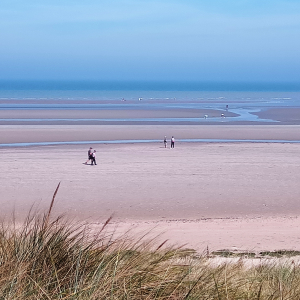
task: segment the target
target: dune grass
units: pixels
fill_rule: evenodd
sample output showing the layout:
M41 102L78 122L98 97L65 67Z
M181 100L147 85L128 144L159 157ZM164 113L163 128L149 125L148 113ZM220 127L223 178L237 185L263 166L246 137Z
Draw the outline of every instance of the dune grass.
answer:
M113 233L109 233L109 220L97 231L83 224L68 221L62 217L52 219L51 212L57 190L54 195L48 212L41 216L34 214L30 214L21 226L2 223L0 230L0 299L185 299L300 299L300 267L292 261L280 265L275 261L271 263L263 263L250 267L245 265L242 259L235 263L210 264L209 259L204 255L195 255L195 252L188 249L169 247L165 244L155 245L155 240L137 237L129 238L121 237L114 239Z

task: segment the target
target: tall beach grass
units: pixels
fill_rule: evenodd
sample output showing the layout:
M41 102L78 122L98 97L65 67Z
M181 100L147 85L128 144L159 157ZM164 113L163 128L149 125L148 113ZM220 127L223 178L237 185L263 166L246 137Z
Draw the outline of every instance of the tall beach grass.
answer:
M167 243L158 244L152 239L136 237L115 237L109 230L109 219L101 228L97 230L84 224L69 221L64 217L52 218L51 212L58 188L57 188L48 211L44 215L30 214L21 226L2 222L0 230L0 299L186 299L300 299L300 266L291 260L283 264L277 263L275 259L268 263L263 262L249 267L245 265L242 259L237 262L228 262L216 264L211 264L207 254L196 255L194 251L178 247L167 246Z

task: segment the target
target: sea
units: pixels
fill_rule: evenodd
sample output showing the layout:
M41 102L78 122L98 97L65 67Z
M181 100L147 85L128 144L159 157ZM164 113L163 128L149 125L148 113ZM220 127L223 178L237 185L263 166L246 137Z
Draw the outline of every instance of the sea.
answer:
M191 101L212 103L219 102L223 104L229 102L240 103L247 103L257 105L261 104L280 105L300 105L300 82L274 82L270 83L264 82L198 82L166 81L152 82L146 81L48 81L0 80L0 101L8 104L14 100L32 100L65 100L81 100L83 105L87 100L103 101L108 100L112 101L129 100L175 100L180 102L187 103Z
M47 109L70 110L125 109L166 109L170 108L197 109L224 109L227 104L231 112L242 116L236 120L252 121L256 120L248 113L258 111L272 107L300 107L300 82L289 83L279 82L274 83L260 82L206 82L162 81L158 82L150 81L76 81L16 81L1 80L0 85L0 110L19 110L23 109L30 110Z
M268 119L264 120L253 113L273 108L300 107L300 82L219 82L153 81L57 81L50 80L46 81L36 80L0 80L0 108L1 113L0 125L19 123L30 124L40 124L54 122L61 124L65 121L74 124L84 124L84 122L118 123L125 124L139 123L156 124L198 124L210 122L220 122L224 123L233 121L252 122L261 122L276 123L277 121ZM180 109L200 109L227 110L235 115L234 117L218 118L141 118L137 117L130 119L54 119L36 118L14 119L5 117L5 110L115 110L157 110Z

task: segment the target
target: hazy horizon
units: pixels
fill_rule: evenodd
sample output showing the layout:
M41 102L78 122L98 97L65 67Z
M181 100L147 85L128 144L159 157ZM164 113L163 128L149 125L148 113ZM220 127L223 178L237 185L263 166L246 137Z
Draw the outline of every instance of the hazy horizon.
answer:
M229 82L225 81L200 81L172 80L174 81L164 80L159 81L155 80L139 80L132 81L126 80L66 80L0 80L0 91L11 90L106 90L151 91L291 91L300 92L300 82L286 82L248 81L233 81Z

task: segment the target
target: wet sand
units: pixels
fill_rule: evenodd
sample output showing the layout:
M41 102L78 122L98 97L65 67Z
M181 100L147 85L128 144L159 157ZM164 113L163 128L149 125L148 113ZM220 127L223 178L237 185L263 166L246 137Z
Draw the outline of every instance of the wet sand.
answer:
M28 109L4 110L0 110L0 126L3 125L90 125L142 125L146 124L157 125L165 124L169 126L173 124L191 124L191 120L185 120L185 118L191 119L195 123L199 123L206 121L211 123L214 118L217 118L217 123L224 121L224 117L221 117L222 113L226 117L238 117L236 113L213 109L188 109L176 108L170 109L144 108L134 109L127 108L121 109L85 109L81 110L77 109L70 110L70 109L53 109L49 110L41 109L26 110ZM209 119L205 119L205 115L209 115Z
M266 119L270 119L278 121L282 124L299 124L300 122L300 108L296 107L288 107L286 108L270 108L253 114L257 115L259 118Z
M41 109L37 110L0 110L0 119L42 119L81 119L124 119L128 118L132 119L143 118L203 118L206 113L211 117L219 117L223 112L229 117L237 116L236 114L222 110L204 109L175 109L166 109L162 110L154 109L122 109L103 109L87 110L89 109L81 110L45 110Z
M284 143L184 143L177 140L185 138L246 139L269 139L300 140L299 126L221 126L24 126L0 126L1 143L45 141L84 141L128 139L158 139L172 135L176 137L175 149L164 148L162 143L132 144L110 144L92 145L97 151L97 166L84 165L88 145L43 146L35 147L0 147L2 160L1 165L0 189L1 215L8 217L14 210L17 219L24 218L33 203L43 210L47 208L57 185L61 181L61 186L55 204L55 214L66 213L70 217L96 223L101 222L113 214L113 222L125 230L134 223L141 230L148 230L158 225L154 232L166 231L163 238L169 238L171 243L186 244L200 251L208 245L212 249L236 247L250 249L298 249L299 236L300 190L300 144Z
M300 141L300 125L231 125L224 124L220 125L169 125L171 126L162 125L69 125L64 126L58 125L4 125L0 126L0 144L17 143L48 142L58 142L91 141L95 142L100 141L131 140L162 140L165 135L170 139L173 134L176 139L209 139L213 140L217 139L228 140L277 140Z
M257 111L243 109L242 113L248 112L248 116L239 118L239 110L227 111L223 109L196 109L177 107L174 103L174 107L160 108L153 106L138 106L134 109L125 106L123 107L118 106L114 109L102 108L70 109L45 109L41 108L35 109L6 109L0 110L0 126L4 125L58 125L62 126L73 125L147 125L192 125L252 125L300 125L300 107L264 108L260 111L257 107ZM18 103L18 107L22 104Z

